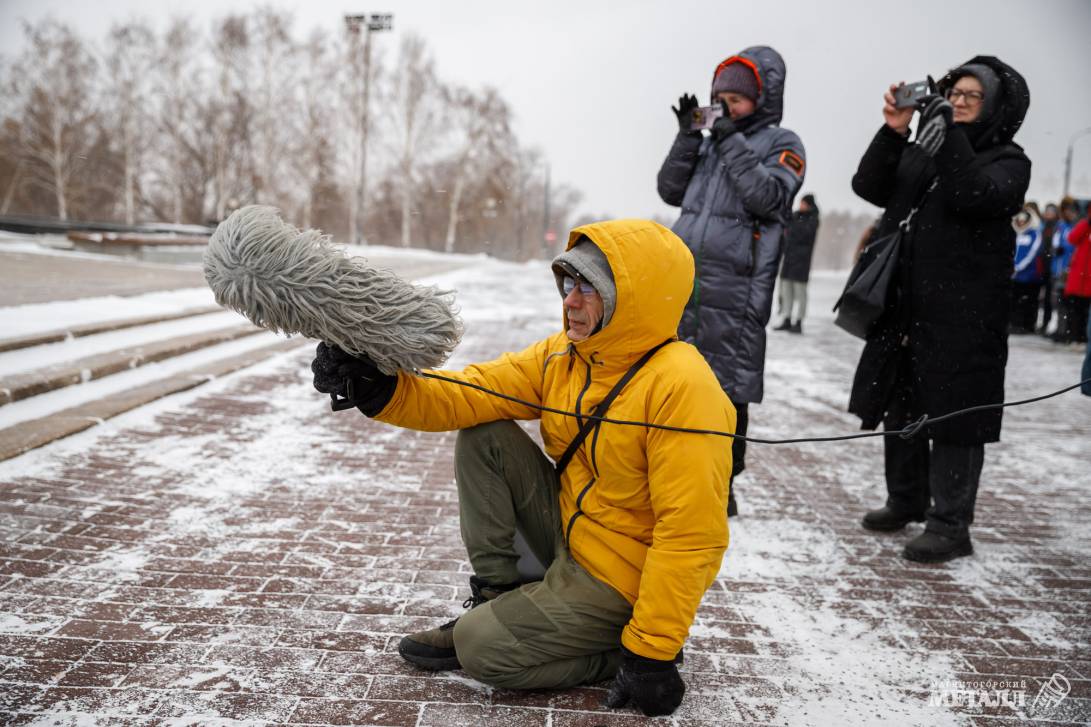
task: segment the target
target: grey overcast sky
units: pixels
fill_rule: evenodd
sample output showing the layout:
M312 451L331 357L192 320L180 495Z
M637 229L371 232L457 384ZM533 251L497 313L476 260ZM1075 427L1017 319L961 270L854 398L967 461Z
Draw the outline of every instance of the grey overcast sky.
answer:
M785 126L798 132L806 146L808 167L804 190L815 193L820 207L868 211L874 209L851 194L850 179L860 155L881 122L881 96L888 83L938 75L978 54L997 55L1026 76L1033 96L1028 117L1017 139L1034 163L1029 199L1055 200L1062 194L1064 153L1073 135L1091 125L1091 0L946 0L736 1L646 0L628 3L560 0L533 3L492 0L332 0L280 0L271 6L293 11L300 38L316 24L340 31L345 12L393 12L395 29L378 40L392 50L401 32L416 31L428 40L444 80L498 87L514 109L520 139L543 149L551 161L554 180L570 183L585 192L584 213L614 217L676 214L658 200L654 179L677 126L669 107L687 90L707 99L712 70L722 58L748 45L769 44L781 52L787 63ZM101 41L112 22L145 17L162 28L171 15L189 15L204 23L229 11L247 11L258 3L239 0L188 0L179 3L150 0L0 0L0 51L9 56L23 47L19 18L35 21L48 15L69 21L86 36ZM1091 198L1091 136L1075 142L1072 192Z

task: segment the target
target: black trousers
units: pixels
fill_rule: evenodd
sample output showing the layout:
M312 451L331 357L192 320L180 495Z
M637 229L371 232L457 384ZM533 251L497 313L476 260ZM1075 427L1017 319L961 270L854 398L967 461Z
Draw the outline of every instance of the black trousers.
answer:
M1053 313L1053 295L1052 272L1049 264L1047 262L1044 272L1044 278L1041 290L1041 301L1042 321L1041 328L1043 332L1049 325L1051 321Z
M746 440L734 438L732 441L732 465L731 480L733 481L737 475L741 474L745 469ZM746 436L748 425L748 403L735 404L737 416L736 429L736 434Z
M1037 323L1038 311L1038 302L1041 283L1026 283L1012 282L1011 315L1010 319L1013 332L1028 333L1034 332Z
M926 429L919 434L908 440L897 437L884 437L885 472L889 507L905 512L924 513L927 530L949 537L957 538L966 537L973 518L984 453L984 444L954 444L928 440ZM890 430L903 428L925 412L914 413L912 409L912 381L908 365L901 365L899 369L899 378L884 420L884 429Z
M1066 296L1070 314L1069 323L1070 340L1079 343L1086 343L1089 312L1091 308L1091 298L1079 296Z

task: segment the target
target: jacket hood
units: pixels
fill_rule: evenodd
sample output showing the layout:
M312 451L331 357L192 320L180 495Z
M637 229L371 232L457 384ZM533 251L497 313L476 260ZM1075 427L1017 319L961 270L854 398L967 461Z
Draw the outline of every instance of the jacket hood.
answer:
M783 59L779 53L769 46L751 46L736 54L724 59L714 70L712 84L721 68L733 62L743 62L755 72L759 81L759 94L753 114L746 118L745 126L747 131L755 130L762 127L779 125L783 112L783 98L786 69Z
M976 56L965 63L949 71L937 84L938 92L945 95L948 89L960 78L969 73L964 66L975 64L985 65L994 71L1000 79L1002 96L999 105L990 117L981 122L965 125L976 151L1011 142L1022 123L1028 110L1030 101L1029 88L1023 76L1010 66L992 56Z
M616 301L613 314L608 324L585 340L574 344L580 354L597 363L625 366L656 345L676 336L682 313L692 291L695 267L692 255L680 238L667 228L655 222L639 219L621 219L583 225L571 231L566 249L571 249L582 236L589 238L605 255L610 265L616 288ZM566 316L563 325L568 329Z

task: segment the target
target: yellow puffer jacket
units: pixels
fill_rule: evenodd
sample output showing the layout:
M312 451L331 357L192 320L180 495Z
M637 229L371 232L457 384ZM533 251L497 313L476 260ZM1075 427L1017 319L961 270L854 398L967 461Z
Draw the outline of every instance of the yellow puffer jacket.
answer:
M728 543L726 498L732 456L729 438L604 423L587 437L561 477L560 506L568 548L575 560L597 578L611 585L634 605L633 617L623 632L622 643L633 652L654 659L673 659L685 640L701 598L715 578ZM562 331L517 353L446 375L548 407L588 414L644 352L673 337L692 288L694 262L684 243L667 228L646 220L619 220L583 226L571 231L569 248L584 234L606 254L618 289L615 310L607 327L573 345ZM625 387L610 408L607 417L690 428L735 432L735 410L699 352L689 344L675 341L661 348ZM577 434L578 420L503 400L456 384L421 378L402 372L393 399L376 418L400 426L431 431L456 430L496 420L541 418L541 433L548 455L556 462Z

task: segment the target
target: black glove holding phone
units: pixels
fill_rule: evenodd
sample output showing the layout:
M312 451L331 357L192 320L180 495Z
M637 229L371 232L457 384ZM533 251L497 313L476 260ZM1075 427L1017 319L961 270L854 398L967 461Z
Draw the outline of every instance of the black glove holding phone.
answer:
M672 106L672 110L675 114L678 120L679 130L686 133L700 133L691 129L693 121L693 111L699 107L696 97L690 94L684 94L679 98L677 107Z

